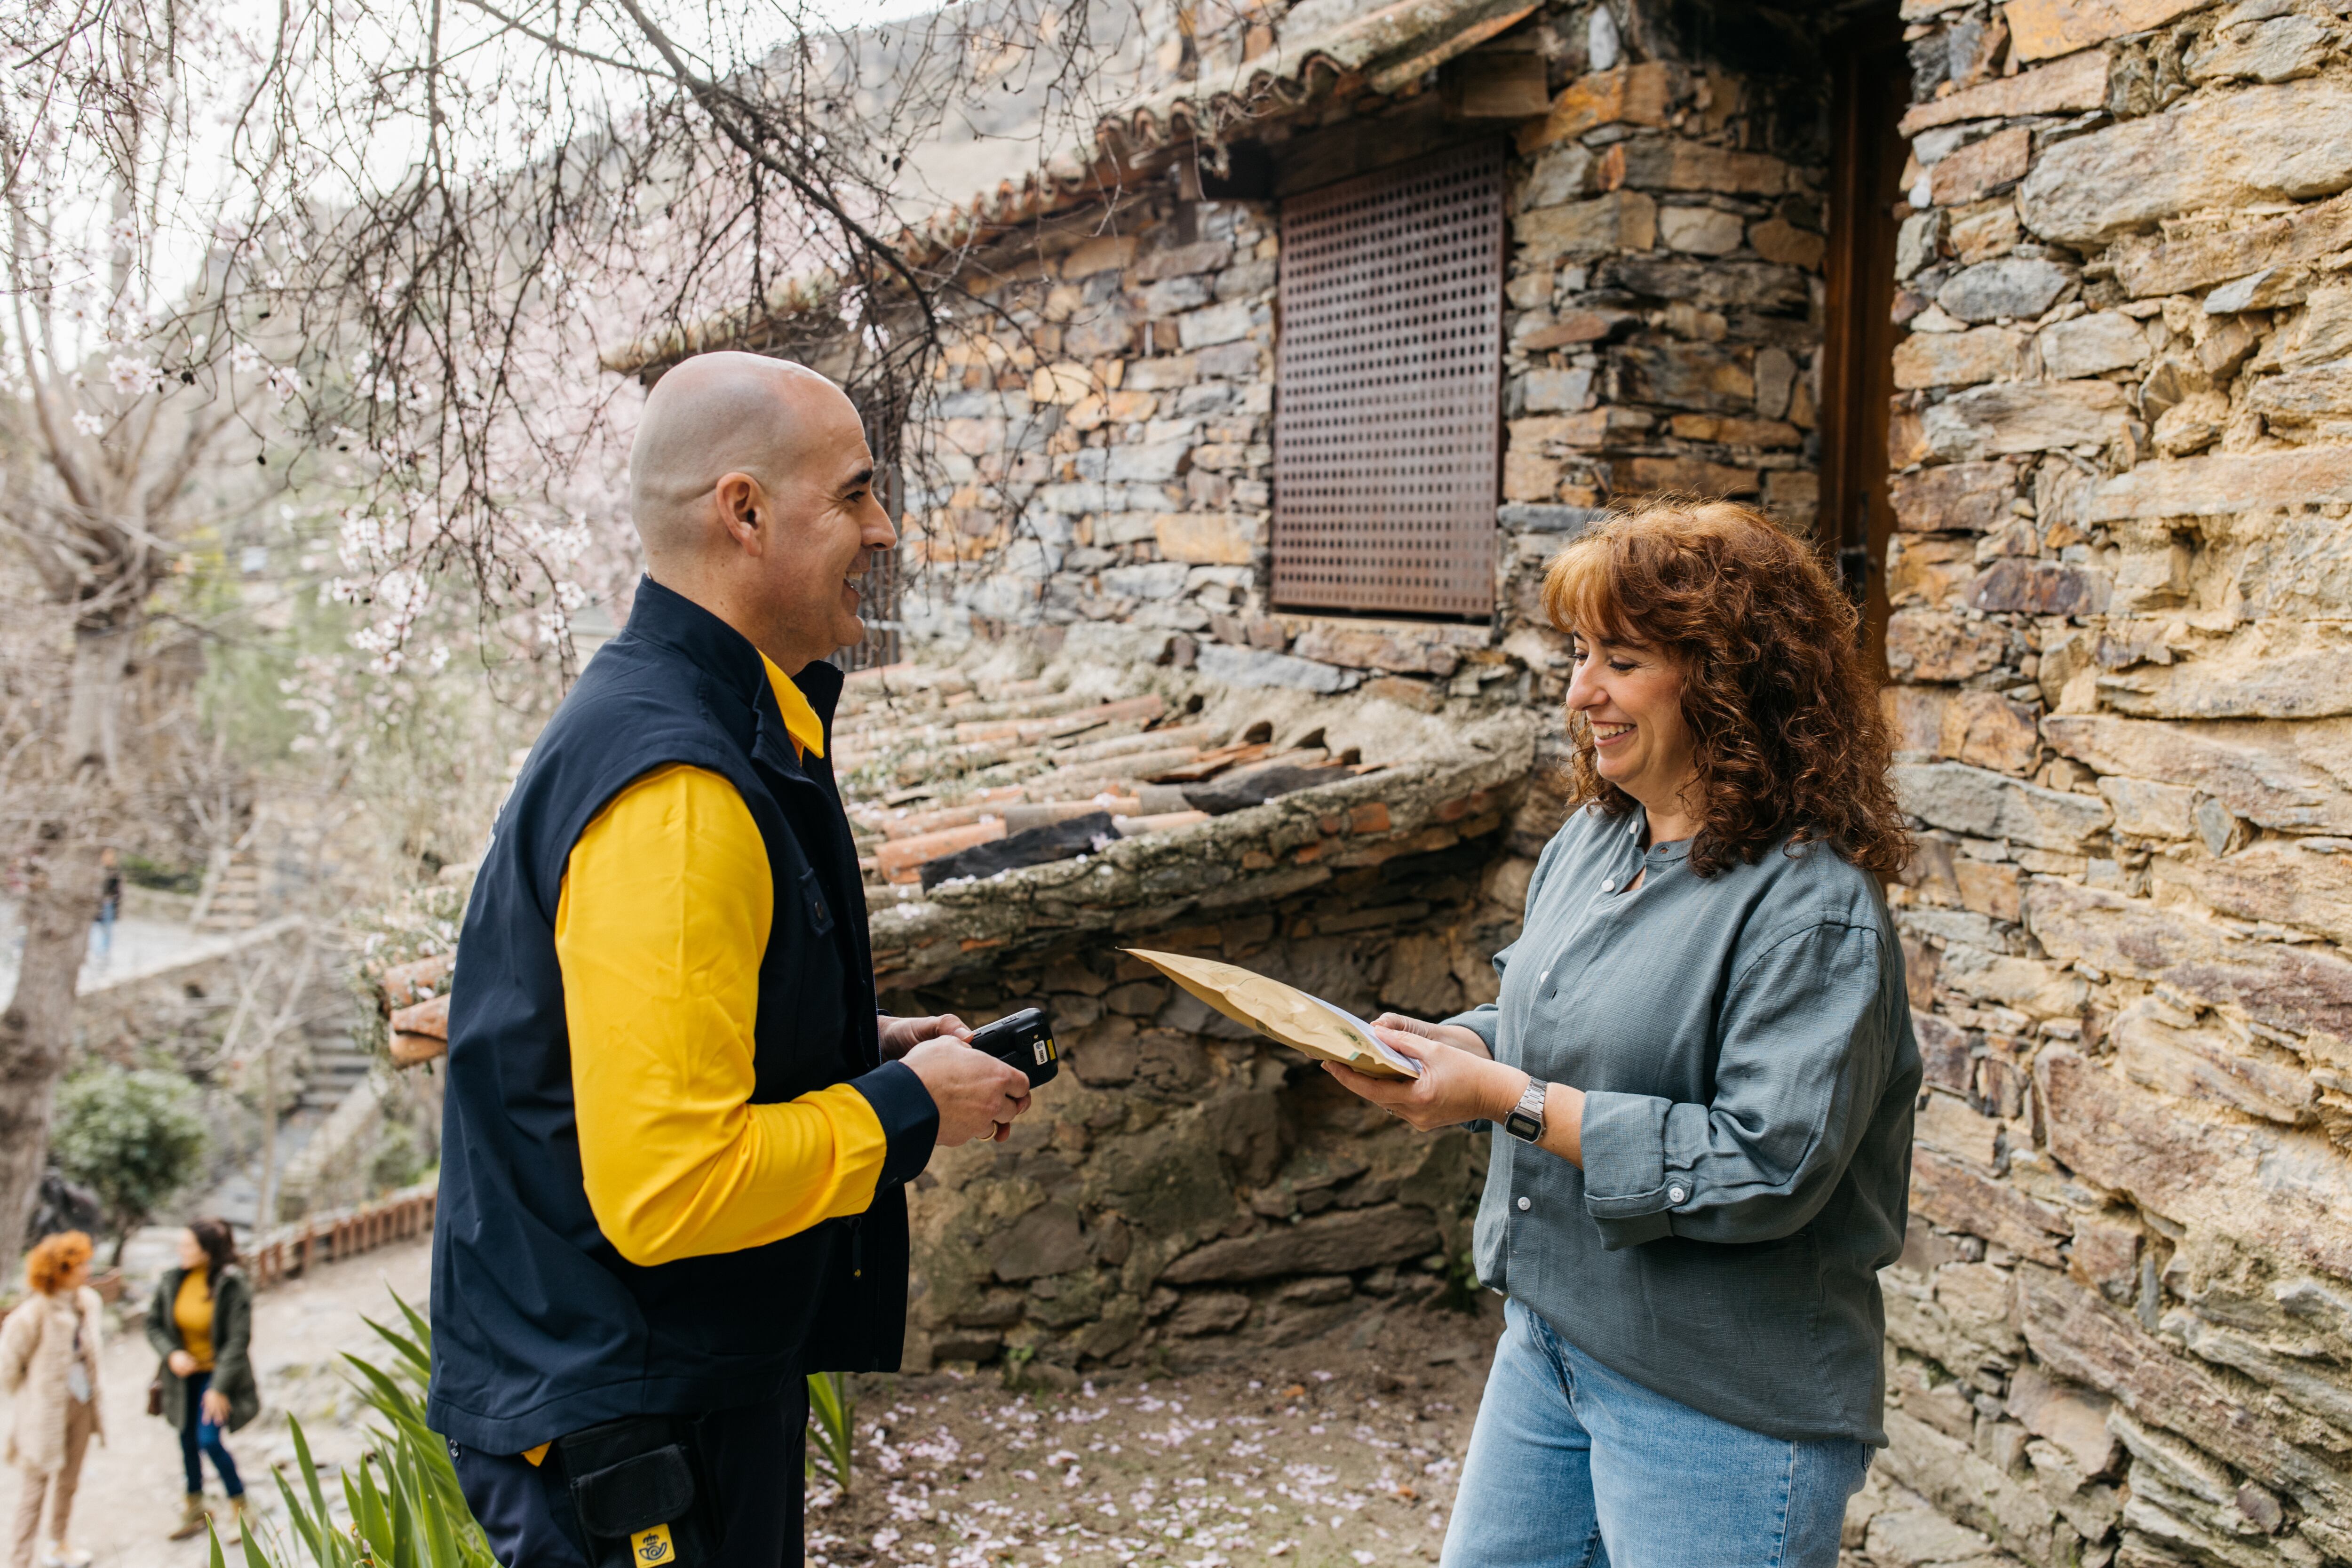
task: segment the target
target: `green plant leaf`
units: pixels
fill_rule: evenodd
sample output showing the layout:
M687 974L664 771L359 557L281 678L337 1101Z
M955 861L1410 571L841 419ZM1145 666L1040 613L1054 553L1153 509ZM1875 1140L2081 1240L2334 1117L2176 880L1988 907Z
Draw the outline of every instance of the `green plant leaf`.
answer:
M246 1568L274 1568L271 1561L263 1552L257 1538L259 1532L257 1518L249 1514L241 1533L242 1549Z
M391 1295L409 1325L412 1337L429 1352L432 1336L429 1321L422 1316L396 1291L391 1291Z
M854 1404L844 1374L835 1372L807 1375L811 1433L804 1461L806 1474L824 1474L845 1494L851 1488L854 1457Z
M362 1314L362 1321L401 1352L418 1377L430 1377L430 1352L410 1338L391 1329Z

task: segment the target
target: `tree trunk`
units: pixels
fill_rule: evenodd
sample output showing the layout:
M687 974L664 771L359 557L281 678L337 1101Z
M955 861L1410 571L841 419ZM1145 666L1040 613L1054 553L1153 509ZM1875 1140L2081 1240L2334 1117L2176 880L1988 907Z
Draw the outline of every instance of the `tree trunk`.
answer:
M0 1278L13 1279L45 1163L56 1086L64 1068L70 1041L77 988L99 900L99 855L95 843L66 843L47 855L24 901L25 942L15 993L0 1020ZM63 825L51 824L52 843L67 838Z
M77 626L66 726L64 763L68 776L78 783L102 780L110 786L121 774L118 720L130 656L139 627L139 617L128 615L121 620Z
M120 763L117 717L139 618L133 611L116 620L99 620L78 626L56 790L59 800L79 807L69 818L61 813L41 825L39 862L25 901L25 943L15 993L0 1020L0 1279L13 1279L47 1157L56 1088L66 1066L72 1036L78 984L100 896L100 847L112 826Z

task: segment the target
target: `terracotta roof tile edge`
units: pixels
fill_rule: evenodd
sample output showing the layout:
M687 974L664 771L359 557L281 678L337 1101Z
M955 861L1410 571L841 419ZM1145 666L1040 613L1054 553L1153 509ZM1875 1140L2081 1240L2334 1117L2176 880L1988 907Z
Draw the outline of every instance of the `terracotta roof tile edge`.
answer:
M1131 186L1137 161L1187 139L1219 141L1239 125L1297 110L1335 84L1360 77L1377 92L1394 93L1425 72L1514 25L1539 7L1529 0L1398 0L1379 10L1295 42L1278 39L1270 52L1244 64L1227 86L1204 89L1197 81L1161 90L1097 121L1092 152L1072 149L1015 181L1005 180L900 231L891 243L912 266L929 266L1011 229L1096 196L1113 201ZM759 304L706 318L600 354L600 364L613 374L638 374L700 352L739 342L762 324L805 314L838 297L845 279L830 269L784 279Z

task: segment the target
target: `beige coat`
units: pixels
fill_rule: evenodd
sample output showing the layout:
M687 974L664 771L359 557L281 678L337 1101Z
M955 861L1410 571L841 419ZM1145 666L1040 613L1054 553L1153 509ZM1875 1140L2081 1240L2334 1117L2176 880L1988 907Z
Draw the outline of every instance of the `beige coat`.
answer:
M103 1345L102 1304L96 1289L84 1287L69 1297L32 1294L0 1321L0 1391L14 1396L14 1425L0 1459L46 1476L63 1464L70 1366L73 1362L77 1312L81 1321L83 1352L99 1436L103 1439L100 1376Z

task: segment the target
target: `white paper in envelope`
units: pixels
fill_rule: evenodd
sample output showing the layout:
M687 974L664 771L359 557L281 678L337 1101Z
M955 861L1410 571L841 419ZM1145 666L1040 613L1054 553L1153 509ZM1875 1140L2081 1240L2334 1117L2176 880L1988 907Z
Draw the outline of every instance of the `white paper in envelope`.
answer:
M1409 1077L1419 1078L1422 1070L1418 1063L1383 1042L1372 1029L1370 1024L1323 998L1306 994L1356 1028L1381 1059Z
M1418 1064L1379 1040L1367 1023L1332 1004L1280 982L1221 961L1142 950L1124 950L1158 969L1218 1012L1264 1035L1318 1058L1337 1062L1374 1077L1395 1079L1420 1077Z

